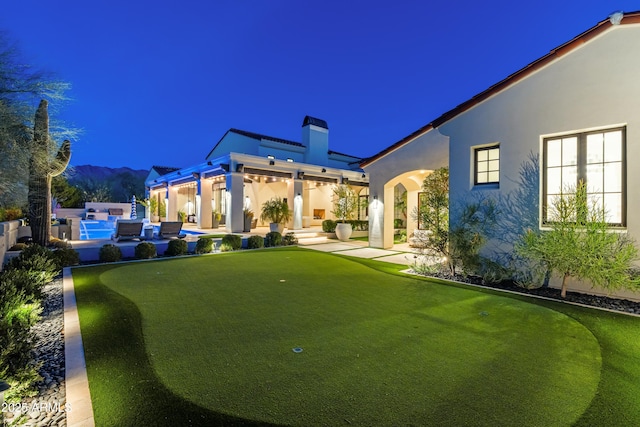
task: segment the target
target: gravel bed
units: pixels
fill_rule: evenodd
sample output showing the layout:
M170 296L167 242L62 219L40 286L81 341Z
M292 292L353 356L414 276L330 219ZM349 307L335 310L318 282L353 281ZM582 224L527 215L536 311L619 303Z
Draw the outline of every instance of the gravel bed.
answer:
M499 284L490 284L484 283L480 277L458 275L454 278L446 275L440 275L436 274L435 277L467 283L490 288L501 289L520 293L540 296L564 302L570 302L575 303L632 314L640 315L640 302L631 301L626 299L621 299L591 295L574 292L567 292L566 299L560 296L561 290L548 287L542 287L534 289L525 289L511 282L503 282Z
M10 426L66 427L67 422L66 418L65 367L63 327L64 323L63 316L64 312L62 278L58 277L50 284L44 287L43 294L41 320L34 327L36 338L34 353L35 360L42 364L39 373L43 379L35 384L39 394L32 398L26 398L16 404L8 404L4 413L6 424Z

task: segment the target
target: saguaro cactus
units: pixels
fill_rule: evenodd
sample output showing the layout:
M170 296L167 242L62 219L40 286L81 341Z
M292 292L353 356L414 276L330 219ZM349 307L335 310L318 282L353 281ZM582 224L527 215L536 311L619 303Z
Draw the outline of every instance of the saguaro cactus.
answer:
M42 99L35 114L33 140L31 146L31 154L29 162L29 188L28 192L29 218L33 241L44 246L49 245L51 230L51 187L52 177L61 174L66 168L71 157L70 141L65 140L54 156L51 144L49 133L48 101Z

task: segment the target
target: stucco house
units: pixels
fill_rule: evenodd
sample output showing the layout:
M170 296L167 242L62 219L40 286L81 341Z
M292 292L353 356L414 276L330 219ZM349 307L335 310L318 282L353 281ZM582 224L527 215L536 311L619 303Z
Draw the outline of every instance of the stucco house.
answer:
M229 129L208 153L202 163L184 168L153 167L145 182L148 196L157 198L159 203L166 203L166 220L177 220L179 211L183 211L190 221L197 223L199 228L208 229L212 227L212 212L222 214L222 223L227 232L242 232L244 224L244 209L251 209L258 218L263 203L276 196L286 199L294 216L287 228L297 230L312 226L320 226L324 219L331 219L333 185L340 183L349 183L361 197L362 207L358 213L359 219L366 220L368 199L368 176L360 167L361 158L338 152L329 149L329 129L326 121L308 116L303 119L301 142L287 140L237 129Z
M436 168L449 165L451 221L455 221L455 204L474 198L504 198L519 194L521 199L511 198L521 220L514 228L536 227L543 229L546 223L545 207L564 186L585 180L589 193L602 202L612 228L640 241L640 217L634 214L640 207L640 194L632 184L640 181L640 168L633 167L633 159L640 159L640 22L640 12L615 14L436 119L361 164L370 177L372 204L369 218L370 246L387 248L393 244L393 188L401 182L408 190L410 208L416 205L422 179ZM639 300L640 294L625 295Z

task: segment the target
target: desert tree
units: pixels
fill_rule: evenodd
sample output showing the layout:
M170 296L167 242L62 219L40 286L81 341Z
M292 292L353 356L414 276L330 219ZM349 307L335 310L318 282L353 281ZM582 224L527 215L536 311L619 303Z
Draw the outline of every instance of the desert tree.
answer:
M11 41L5 32L0 31L0 150L3 154L0 158L0 205L25 205L27 200L27 185L34 139L34 114L42 99L47 100L59 108L67 99L65 94L70 88L70 84L56 79L52 74L36 69L24 60L16 43ZM79 131L53 120L48 140L47 157L50 151L57 151L63 144L63 140L76 138Z
M581 280L588 279L593 286L609 290L624 288L635 288L639 285L638 280L631 273L632 262L638 258L638 251L632 239L625 233L613 231L607 222L606 212L599 201L588 195L586 184L581 181L577 186L565 189L562 195L557 197L551 202L547 212L548 230L536 231L529 229L516 245L516 250L522 255L536 262L542 263L562 277L561 296L566 297L568 281L571 277Z

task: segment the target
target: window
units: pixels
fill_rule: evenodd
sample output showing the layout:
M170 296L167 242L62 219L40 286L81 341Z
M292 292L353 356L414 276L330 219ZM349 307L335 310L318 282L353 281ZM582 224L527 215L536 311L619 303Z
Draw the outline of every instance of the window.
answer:
M609 130L581 133L543 139L543 150L544 171L543 178L543 223L547 222L547 208L556 197L560 196L570 188L575 187L581 179L587 186L587 195L591 202L595 202L604 211L608 223L614 226L626 226L626 187L625 128L618 128Z
M478 148L474 150L475 158L475 176L474 183L477 185L499 183L499 172L500 168L499 161L499 154L500 150L498 145L488 147Z

